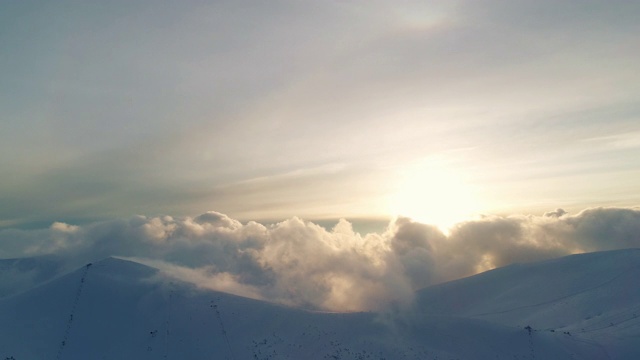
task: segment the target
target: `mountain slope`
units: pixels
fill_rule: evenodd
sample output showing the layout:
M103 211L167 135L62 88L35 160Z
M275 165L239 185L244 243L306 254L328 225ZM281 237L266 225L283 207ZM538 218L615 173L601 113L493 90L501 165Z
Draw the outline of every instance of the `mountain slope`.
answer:
M64 271L63 261L57 257L51 256L39 256L41 257L9 259L0 259L0 298L16 294L37 285L44 283Z
M25 292L0 300L0 359L13 356L16 360L31 359L351 359L525 359L533 358L556 359L602 359L617 351L622 359L633 353L635 348L631 343L617 340L605 344L586 337L570 336L561 332L527 330L518 324L502 321L497 317L468 316L459 308L447 309L446 305L483 287L493 290L505 289L518 277L541 270L532 265L528 272L517 271L517 266L465 280L420 291L417 310L385 313L327 313L307 311L208 290L199 290L188 284L163 278L156 269L129 261L110 258L84 267ZM469 303L463 310L468 312L500 310L489 296L477 296L478 304ZM515 296L506 305L517 305L525 301ZM623 335L633 337L637 332L630 326ZM551 296L562 296L565 290L553 288L560 293ZM437 314L430 310L438 307L443 310ZM565 282L571 285L578 278Z
M613 356L628 358L640 358L640 348L637 344L640 339L640 288L638 281L640 277L640 248L574 255L558 259L528 264L515 264L467 278L426 288L417 293L416 309L423 314L433 314L480 319L509 326L531 326L534 330L558 333L568 333L585 341L596 342L608 349Z

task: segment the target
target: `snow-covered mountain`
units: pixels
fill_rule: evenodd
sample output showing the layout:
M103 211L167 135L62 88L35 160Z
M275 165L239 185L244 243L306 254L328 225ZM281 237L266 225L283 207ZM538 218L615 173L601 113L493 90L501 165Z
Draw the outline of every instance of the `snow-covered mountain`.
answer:
M426 288L418 292L414 306L381 313L327 313L298 309L209 290L196 289L193 285L162 277L157 269L127 260L110 258L91 264L24 291L0 299L0 359L370 359L640 359L640 275L640 248L571 256L544 262L512 265L467 278ZM34 269L46 269L36 258L30 262ZM21 269L27 273L29 261L23 260Z
M429 287L418 292L416 306L425 316L434 315L481 319L508 326L530 326L537 334L543 332L569 335L580 342L596 344L603 350L603 358L640 359L640 249L621 250L581 254L535 263L511 265L467 278Z

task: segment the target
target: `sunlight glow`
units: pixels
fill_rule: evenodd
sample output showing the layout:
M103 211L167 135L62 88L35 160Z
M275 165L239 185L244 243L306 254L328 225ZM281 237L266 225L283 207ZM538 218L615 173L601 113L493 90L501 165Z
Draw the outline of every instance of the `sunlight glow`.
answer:
M456 223L471 218L480 211L481 204L473 188L463 174L453 169L448 162L441 159L428 159L406 167L400 171L395 191L390 200L391 213L395 216L405 216L424 223L435 225L445 232Z

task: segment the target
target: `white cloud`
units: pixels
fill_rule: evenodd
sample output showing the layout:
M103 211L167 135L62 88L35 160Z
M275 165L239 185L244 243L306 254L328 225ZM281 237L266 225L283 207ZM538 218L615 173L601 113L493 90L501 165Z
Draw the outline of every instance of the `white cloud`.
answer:
M559 209L541 216L490 216L457 224L447 236L435 226L419 223L406 218L394 219L383 233L364 234L356 233L348 221L342 219L330 230L298 218L292 218L276 224L267 226L254 222L244 224L221 213L209 212L193 218L155 217L136 216L132 218L78 226L56 223L46 230L5 230L0 232L0 253L5 257L14 257L53 254L65 259L69 266L112 256L129 257L158 268L167 276L194 283L198 286L281 303L333 311L378 309L411 301L414 290L432 284L458 278L507 264L547 259L574 253L636 247L640 247L640 208L592 208L572 216Z

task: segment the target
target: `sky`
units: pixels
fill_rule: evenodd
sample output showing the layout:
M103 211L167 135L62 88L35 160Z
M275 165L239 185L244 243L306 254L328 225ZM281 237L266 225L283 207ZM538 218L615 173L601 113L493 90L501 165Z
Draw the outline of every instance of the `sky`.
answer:
M163 268L169 275L204 286L285 304L328 310L368 310L409 301L416 289L514 263L548 259L581 252L640 247L640 45L640 3L631 1L471 0L449 1L25 1L0 1L0 258L56 256L69 268L110 256L122 256ZM10 280L34 281L34 273L15 271Z
M640 3L629 1L248 1L61 1L4 1L0 3L0 67L4 76L0 84L0 227L5 228L46 228L56 221L83 223L140 215L194 216L215 210L242 221L280 221L294 216L321 221L327 219L388 219L401 215L444 227L480 214L541 214L559 207L574 213L593 206L631 207L640 204L640 49L638 43Z

